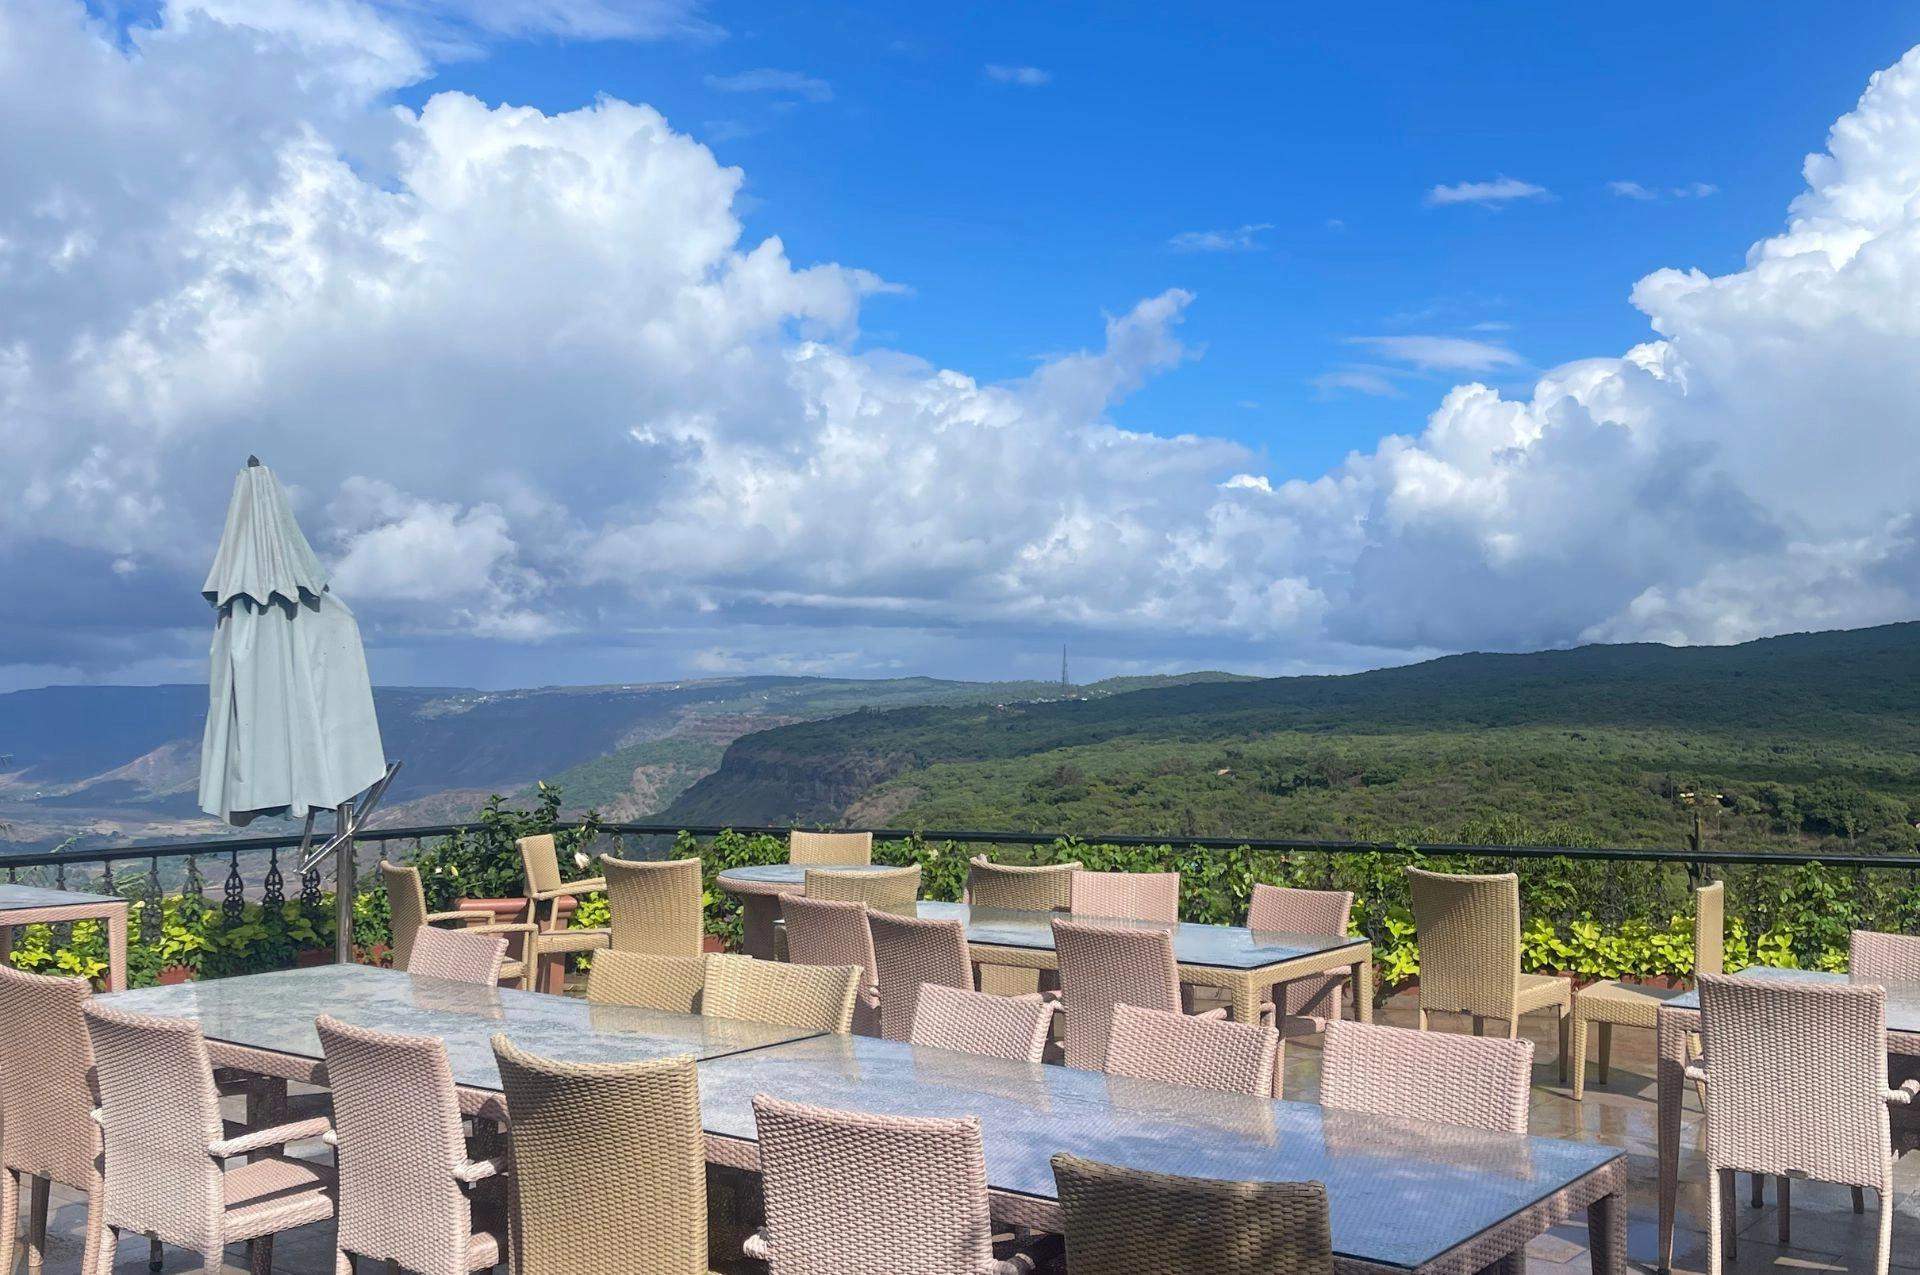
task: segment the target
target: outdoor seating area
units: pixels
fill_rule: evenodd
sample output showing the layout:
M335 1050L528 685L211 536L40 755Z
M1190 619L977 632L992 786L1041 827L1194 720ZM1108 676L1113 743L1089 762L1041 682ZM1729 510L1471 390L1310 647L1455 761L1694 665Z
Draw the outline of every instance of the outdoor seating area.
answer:
M394 930L393 969L341 964L99 993L80 980L0 970L0 1271L39 1270L465 1271L598 1271L1223 1272L1876 1270L1912 1260L1920 1203L1901 1153L1920 1145L1920 939L1856 933L1852 975L1761 969L1721 975L1722 885L1696 891L1697 982L1670 989L1523 974L1519 878L1408 870L1422 953L1419 983L1375 1007L1371 944L1349 931L1350 893L1256 886L1245 926L1180 922L1180 875L971 861L963 902L917 899L921 870L872 863L870 838L795 833L791 861L724 870L713 883L742 905L744 951L705 952L700 860L600 859L595 878L564 883L552 836L525 837L526 916L508 923L476 909L430 912L415 868L381 864ZM0 886L0 914L45 915L49 891ZM609 925L569 928L565 902L605 893ZM1602 1064L1590 1080L1579 1057L1597 1024Z

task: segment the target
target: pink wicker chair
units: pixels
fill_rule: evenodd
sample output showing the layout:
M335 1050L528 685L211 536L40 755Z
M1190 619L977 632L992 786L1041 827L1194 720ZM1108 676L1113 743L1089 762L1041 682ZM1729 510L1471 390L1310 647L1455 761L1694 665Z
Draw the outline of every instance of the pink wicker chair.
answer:
M1083 869L1072 873L1070 892L1070 911L1076 916L1171 922L1179 920L1180 873L1175 872L1149 873L1088 871Z
M1247 924L1251 930L1343 937L1348 933L1353 896L1350 891L1300 889L1259 883L1253 885ZM1308 1031L1323 1031L1326 1021L1341 1017L1346 974L1322 974L1277 985L1271 997L1278 1009L1282 1032L1297 1022Z
M1721 1275L1724 1248L1733 1255L1731 1214L1723 1206L1736 1170L1766 1175L1803 1177L1878 1190L1880 1202L1876 1271L1885 1275L1889 1269L1894 1208L1889 1104L1907 1107L1920 1093L1920 1080L1908 1080L1898 1089L1888 1088L1884 988L1870 984L1839 985L1700 976L1703 1063L1688 1067L1687 1075L1704 1085L1708 1179L1708 1272Z
M909 1039L912 1044L1033 1063L1041 1063L1058 1002L1035 993L1011 997L964 990L936 983L922 985L917 1001Z
M150 1017L88 1003L84 1008L100 1098L103 1158L110 1168L104 1184L104 1222L115 1238L100 1241L96 1259L101 1270L111 1270L118 1232L133 1231L200 1254L204 1272L224 1271L226 1245L252 1242L251 1269L259 1275L271 1269L273 1235L334 1216L335 1175L329 1166L270 1152L291 1142L323 1136L330 1126L324 1118L315 1118L227 1137L206 1042L193 1021ZM223 1169L223 1160L248 1155L249 1163Z
M352 1257L389 1262L421 1275L461 1275L495 1266L506 1256L505 1158L471 1159L462 1134L462 1116L443 1042L436 1037L403 1035L360 1028L323 1015L316 1020L334 1103L340 1187L336 1267L339 1275L349 1275Z
M423 926L416 932L412 942L407 971L410 975L492 986L499 983L508 943L504 937Z
M911 1118L822 1109L759 1095L753 1099L765 1196L766 1228L747 1243L748 1256L769 1262L772 1275L812 1275L832 1271L920 1275L1026 1275L1032 1266L994 1257L979 1120L975 1118Z
M1327 1024L1323 1047L1321 1103L1328 1108L1513 1133L1526 1133L1533 1052L1531 1041L1466 1036L1336 1020Z
M1169 1012L1180 1012L1182 1005L1171 935L1166 931L1114 926L1056 916L1052 922L1056 955L1062 982L1066 1032L1065 1061L1068 1066L1091 1070L1106 1068L1108 1039L1115 1004L1128 1004Z
M1282 1048L1278 1032L1273 1027L1231 1022L1209 1016L1196 1016L1120 1003L1112 1007L1105 1071L1109 1074L1270 1098L1278 1095Z
M853 1033L878 1036L881 1026L877 963L869 921L869 908L863 903L787 895L780 899L786 925L788 961L796 965L825 966L856 966L862 970L861 990L854 1006Z
M1920 980L1920 937L1869 931L1853 931L1850 940L1850 972L1854 977L1867 980L1912 981Z
M14 1272L19 1193L22 1180L31 1179L31 1205L27 1241L27 1268L36 1271L43 1262L50 1183L56 1183L86 1195L88 1206L82 1271L92 1274L104 1226L104 1185L100 1176L100 1128L92 1118L95 1101L90 1082L94 1061L83 1012L91 991L84 979L49 977L20 971L0 962L0 1272Z
M971 991L974 983L964 925L958 920L926 920L902 917L883 912L869 912L867 919L876 966L881 1032L888 1039L905 1040L911 1036L919 998L924 986L935 985Z

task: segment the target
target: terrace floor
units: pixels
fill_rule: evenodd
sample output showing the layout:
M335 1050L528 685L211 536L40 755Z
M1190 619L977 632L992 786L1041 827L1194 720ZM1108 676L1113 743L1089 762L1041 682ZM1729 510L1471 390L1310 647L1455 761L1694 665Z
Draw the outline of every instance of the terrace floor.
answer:
M1534 1015L1523 1024L1543 1061L1537 1068L1530 1129L1537 1135L1588 1140L1622 1147L1628 1152L1631 1183L1628 1251L1632 1270L1652 1270L1656 1238L1655 1129L1652 1032L1621 1029L1615 1032L1613 1075L1606 1089L1596 1088L1592 1066L1585 1102L1576 1104L1559 1082L1551 1016ZM1873 1270L1875 1202L1870 1199L1866 1216L1853 1215L1848 1189L1809 1181L1794 1184L1790 1248L1777 1245L1775 1195L1769 1183L1763 1208L1748 1206L1749 1180L1740 1181L1738 1260L1726 1263L1728 1272L1851 1272ZM1705 1268L1705 1175L1698 1156L1700 1116L1689 1094L1675 1258L1677 1272L1700 1272ZM1898 1166L1899 1197L1893 1248L1893 1270L1920 1273L1920 1155ZM280 1236L275 1248L275 1269L289 1275L333 1275L332 1228L314 1226ZM1588 1271L1585 1225L1567 1225L1535 1240L1528 1250L1532 1275L1572 1275ZM78 1196L55 1187L47 1272L72 1271L80 1264L84 1203ZM1312 1041L1293 1041L1287 1049L1286 1097L1308 1100L1317 1098L1320 1054ZM131 1238L121 1245L115 1271L146 1272L147 1243ZM1412 1025L1414 1003L1409 995L1391 1002L1376 1021ZM198 1257L168 1249L163 1271L199 1270ZM247 1270L242 1250L228 1252L229 1272ZM714 1269L730 1269L720 1254L713 1254ZM316 1141L309 1151L318 1158L326 1150ZM1465 1022L1441 1026L1464 1030Z

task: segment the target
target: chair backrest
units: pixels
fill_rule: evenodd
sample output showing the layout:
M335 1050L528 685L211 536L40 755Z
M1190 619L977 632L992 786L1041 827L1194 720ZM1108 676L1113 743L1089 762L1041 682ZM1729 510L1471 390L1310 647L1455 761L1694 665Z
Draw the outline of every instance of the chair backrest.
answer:
M1171 935L1167 931L1118 926L1057 917L1052 922L1058 968L1066 1007L1066 1064L1088 1070L1104 1070L1113 1008L1117 1003L1175 1012L1181 1009L1177 969Z
M516 844L522 858L529 894L558 889L562 883L555 837L551 833L531 835L519 838Z
M1704 1093L1708 1160L1712 1165L1886 1190L1891 1184L1884 987L1873 984L1839 984L1708 976L1700 977L1701 1029L1707 1077Z
M972 990L973 974L964 925L957 919L935 920L903 917L884 912L869 912L867 920L877 975L876 982L880 1003L881 1036L902 1041L911 1037L919 995L926 985Z
M1082 869L1079 861L1037 866L999 864L982 855L970 859L966 900L975 907L1030 911L1063 911L1071 908L1073 874Z
M388 897L393 969L408 970L415 933L426 925L427 908L421 876L416 867L398 865L382 860L378 868Z
M1851 933L1849 970L1855 978L1887 980L1899 982L1920 980L1920 937L1869 931L1855 931Z
M94 1061L83 1011L91 992L85 979L47 976L20 971L0 962L0 1140L0 1169L29 1173L82 1191L89 1188L101 1134L90 1114L96 1105L91 1083Z
M706 959L702 1006L703 1015L841 1033L849 1033L863 971L857 966L832 967L796 965L727 954L714 954Z
M759 1095L753 1098L765 1200L766 1239L773 1275L834 1271L896 1273L900 1275L996 1275L979 1120L975 1117L915 1118L822 1109Z
M1035 993L1010 997L959 989L938 984L923 985L917 1000L910 1036L912 1045L958 1051L1017 1061L1041 1063L1057 1002Z
M1348 932L1353 896L1351 891L1305 889L1256 883L1252 888L1247 925L1254 930L1343 937Z
M1279 1033L1272 1027L1197 1017L1179 1012L1116 1003L1112 1010L1105 1070L1111 1075L1274 1098L1281 1048Z
M1321 1104L1328 1108L1503 1132L1526 1133L1533 1052L1531 1041L1461 1035L1336 1020L1326 1024L1322 1057Z
M702 866L699 858L664 861L631 861L602 854L600 861L607 888L611 930L610 943L613 950L680 956L700 956L704 932Z
M708 1275L706 1160L695 1064L691 1056L615 1064L564 1063L529 1054L498 1033L491 1039L511 1120L511 1268L519 1275ZM591 1203L583 1208L581 1182L591 1182Z
M1068 1275L1135 1275L1331 1275L1334 1271L1327 1195L1320 1182L1237 1182L1179 1177L1100 1163L1063 1153L1053 1156L1052 1165L1063 1216Z
M1070 910L1077 916L1172 922L1179 920L1180 874L1176 872L1145 873L1125 872L1096 872L1079 869L1070 877Z
M411 1271L447 1272L455 1259L464 1264L471 1231L470 1205L453 1170L467 1158L457 1097L443 1042L437 1037L397 1034L359 1027L322 1014L316 1021L331 1093L338 1166L338 1245L359 1258L394 1262Z
M413 975L469 983L491 985L499 982L508 942L502 936L423 926L414 931L406 972Z
M1520 974L1520 917L1517 876L1511 873L1492 875L1445 874L1407 868L1420 960L1420 1002L1424 1011L1451 1011L1505 1019L1512 1018Z
M876 959L868 922L869 910L865 903L786 894L779 899L786 926L788 960L795 965L824 966L857 966L862 970L863 988L872 988L877 980Z
M208 1050L198 1025L190 1020L141 1016L90 1001L83 1009L93 1057L103 1119L102 1151L111 1170L106 1176L106 1215L113 1226L154 1234L163 1241L202 1252L217 1251L223 1241L224 1197L221 1168L207 1148L225 1135Z
M585 997L591 1003L633 1006L673 1012L700 1013L705 975L706 956L668 956L608 949L593 953Z
M789 836L789 861L794 864L807 865L813 864L862 865L871 863L872 837L871 832L837 833L791 830Z
M908 916L915 915L922 871L916 864L904 867L864 872L836 872L830 869L808 869L804 874L806 897L847 902L863 902L870 908Z

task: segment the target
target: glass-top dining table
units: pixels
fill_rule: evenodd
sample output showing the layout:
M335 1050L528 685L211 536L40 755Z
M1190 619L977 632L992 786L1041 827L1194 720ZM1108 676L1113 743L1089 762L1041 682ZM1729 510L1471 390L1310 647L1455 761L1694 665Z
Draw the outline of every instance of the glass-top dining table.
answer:
M108 1004L198 1020L217 1064L325 1084L314 1017L322 1011L373 1027L442 1037L465 1110L508 1120L488 1042L497 1031L537 1054L600 1062L691 1054L697 1059L709 1160L738 1169L758 1167L751 1099L757 1092L844 1109L907 1115L975 1115L981 1123L988 1183L996 1219L1047 1229L1061 1225L1049 1157L1063 1151L1139 1169L1235 1180L1318 1180L1327 1184L1336 1269L1347 1275L1384 1272L1457 1273L1481 1270L1521 1251L1530 1238L1586 1212L1594 1272L1624 1271L1626 1166L1618 1148L1323 1110L1319 1105L1262 1099L926 1048L866 1037L832 1035L687 1015L589 1004L539 993L454 984L371 968L334 966L111 994Z
M965 925L970 954L977 964L1030 969L1057 969L1051 923L1056 918L1097 920L1104 924L1170 931L1182 982L1223 989L1230 995L1235 1020L1254 1023L1273 985L1319 974L1345 971L1350 978L1357 1015L1363 1021L1371 1020L1372 998L1371 944L1364 938L1252 930L1244 927L1077 916L1073 913L976 908L964 903L920 900L916 914L925 919L957 919ZM768 960L774 956L773 921L778 915L780 896L804 890L804 866L775 864L730 869L718 875L717 885L741 897L747 952ZM833 867L834 872L881 869Z

